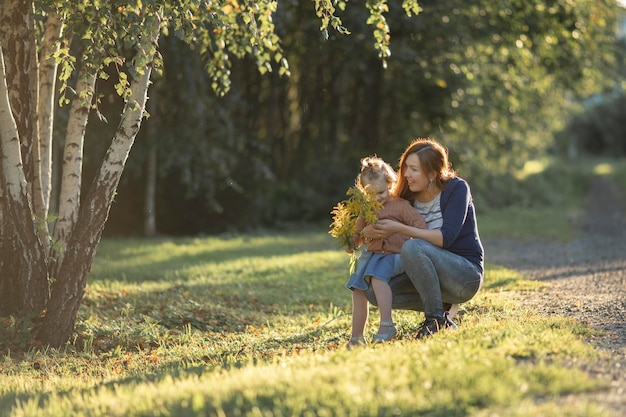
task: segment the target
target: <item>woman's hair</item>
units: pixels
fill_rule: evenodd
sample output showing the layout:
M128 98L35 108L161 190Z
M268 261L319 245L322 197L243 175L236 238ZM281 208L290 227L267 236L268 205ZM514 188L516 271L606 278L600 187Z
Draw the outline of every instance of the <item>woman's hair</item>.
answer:
M435 172L434 184L440 189L445 189L450 180L456 176L456 172L453 170L448 158L448 150L438 142L430 138L418 138L411 143L400 157L399 166L399 173L394 194L412 201L415 194L409 188L404 172L406 169L406 160L409 155L416 154L420 162L421 168L427 176Z
M365 183L371 183L379 181L383 181L387 183L388 187L392 189L397 180L398 176L391 166L382 159L374 155L361 159L361 169L356 179L355 183L357 187L363 190L365 189Z

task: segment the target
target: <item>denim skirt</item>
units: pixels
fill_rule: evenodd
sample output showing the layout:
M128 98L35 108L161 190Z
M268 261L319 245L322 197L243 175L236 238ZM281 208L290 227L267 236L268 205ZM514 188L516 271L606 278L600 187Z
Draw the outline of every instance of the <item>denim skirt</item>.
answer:
M394 276L403 272L400 256L399 254L383 254L364 251L358 259L356 270L349 278L346 287L351 290L359 289L360 290L366 290L368 287L368 283L371 276L387 282Z

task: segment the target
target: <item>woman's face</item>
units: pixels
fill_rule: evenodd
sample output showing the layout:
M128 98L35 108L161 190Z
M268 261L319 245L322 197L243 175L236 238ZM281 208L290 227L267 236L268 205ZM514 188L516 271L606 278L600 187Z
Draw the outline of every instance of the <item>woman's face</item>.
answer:
M430 179L426 173L422 169L420 161L418 157L414 152L406 157L404 170L403 174L407 181L408 188L413 192L418 193L427 189Z
M382 180L377 181L367 182L363 184L367 190L373 192L377 201L384 205L388 201L390 196L389 187L385 180Z

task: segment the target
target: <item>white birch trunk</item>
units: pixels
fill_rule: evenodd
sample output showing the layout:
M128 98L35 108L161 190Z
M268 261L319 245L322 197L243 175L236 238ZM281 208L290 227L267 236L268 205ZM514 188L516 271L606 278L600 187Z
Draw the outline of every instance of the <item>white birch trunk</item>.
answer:
M146 127L146 135L149 148L145 169L144 215L144 236L153 238L156 234L156 197L157 175L157 147L155 137L157 135L158 125L156 120L152 120ZM156 114L156 103L155 98L151 95L151 100L148 102L149 114ZM154 96L155 89L153 87L152 92Z
M84 141L84 137L95 87L96 75L88 72L83 68L79 74L76 88L77 94L72 101L67 128L65 145L63 155L63 163L59 201L59 210L53 234L57 251L55 257L56 265L61 265L63 258L63 252L73 228L77 220L80 207L80 194L82 182L82 176Z
M141 61L146 63L142 74L131 83L132 95L127 99L119 126L96 177L93 182L82 206L75 226L68 240L62 263L58 267L47 311L39 336L42 343L57 347L68 341L72 334L97 246L100 240L127 159L141 124L145 107L153 60L160 31L159 22L157 18L150 24L145 24L149 29L145 40L150 43L137 53L143 55Z
M110 205L112 202L120 179L135 138L140 126L147 98L147 93L151 69L147 68L139 80L132 82L131 87L133 92L125 106L123 114L118 128L105 157L96 179L98 188L104 191L104 202ZM86 202L91 206L86 208L86 210L93 211L97 209L94 205L99 202L93 201Z
M160 23L158 17L153 17L154 21L151 24L147 39L147 43L140 48L138 54L145 54L148 64L143 69L144 73L138 78L132 81L131 86L132 93L126 102L120 123L115 135L105 157L96 179L97 183L96 187L103 191L104 202L110 208L123 170L141 123L146 107L148 89L152 70L151 65L153 61L160 32ZM97 208L92 206L86 209L93 212ZM97 202L92 200L87 203L91 205Z
M6 180L6 192L11 201L20 201L23 195L27 195L27 184L23 169L19 136L17 125L12 113L9 98L8 87L6 83L6 72L4 62L4 57L1 44L0 47L0 137L2 149L2 155L3 159L2 164L3 173Z
M2 222L0 249L0 283L3 299L1 304L5 312L18 313L42 312L49 296L45 250L37 236L29 192L29 187L24 173L18 127L12 112L9 96L3 50L0 44L0 148L1 162L0 185Z
M50 201L52 185L52 156L53 122L57 67L52 54L59 50L58 41L62 35L63 26L58 14L52 12L47 16L46 28L41 49L39 79L39 101L38 105L40 149L40 165L42 197L43 206L40 210L47 218L50 208Z
M157 149L156 144L151 143L146 164L145 176L146 175L144 202L144 235L147 237L153 237L157 234L156 225L156 196L157 174ZM152 138L149 139L154 142Z
M3 61L3 83L6 83L5 90L9 100L7 109L11 116L13 124L3 125L3 129L11 129L14 124L17 128L17 132L14 136L19 143L20 149L20 161L22 174L27 182L32 179L32 142L34 137L32 117L36 110L32 108L33 100L31 96L33 92L33 85L32 80L37 71L36 64L32 62L35 55L36 44L34 40L34 25L32 3L13 0L0 4L0 22L4 26L6 22L20 21L20 25L9 31L2 27L0 39L3 43L4 49L13 49L19 53L18 60ZM28 192L29 199L32 193Z
M151 136L147 136L150 143L150 148L148 152L148 158L146 161L146 189L144 195L143 218L143 234L147 237L154 237L156 234L156 194L157 172L157 149L154 140Z
M3 26L0 30L0 37L5 49L11 51L12 60L4 62L4 71L7 84L10 108L14 120L17 126L20 145L21 169L29 188L26 195L30 209L36 218L41 219L44 214L41 210L43 199L41 189L39 166L39 133L37 115L38 91L38 74L37 47L34 14L34 9L32 1L18 1L12 0L2 3L0 9L1 13L0 20ZM42 243L46 241L47 230L39 227L36 230ZM38 226L44 224L38 222Z
M31 129L32 139L32 148L31 153L32 163L31 165L32 173L30 177L32 182L31 187L33 211L37 221L37 232L42 243L47 247L49 242L48 231L45 222L47 215L45 207L41 179L41 142L39 134L39 122L36 111L37 111L39 102L39 73L37 52L36 47L37 43L35 37L36 32L34 29L29 32L30 43L32 47L29 52L29 58L28 81L30 93L30 106L31 112L28 119L34 124Z

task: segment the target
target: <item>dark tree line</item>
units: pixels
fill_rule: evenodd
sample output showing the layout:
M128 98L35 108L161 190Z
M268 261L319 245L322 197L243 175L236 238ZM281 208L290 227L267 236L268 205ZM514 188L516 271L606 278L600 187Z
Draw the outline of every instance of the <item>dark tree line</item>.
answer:
M316 21L310 19L311 5L307 2L281 2L276 20L292 74L289 78L270 73L261 75L252 59L233 62L231 91L223 97L214 95L212 83L202 63L202 52L191 50L172 35L161 42L165 65L163 73L150 88L151 115L140 132L105 232L111 234L143 233L146 183L156 183L156 226L159 233L188 235L280 226L291 222L328 220L328 212L353 181L360 157L375 153L394 163L405 145L416 136L434 136L449 146L456 169L472 179L476 196L490 206L504 205L517 200L507 185L514 171L527 159L563 148L555 146L554 132L561 131L574 102L614 87L622 59L616 52L615 25L619 15L613 1L568 2L564 1L453 1L431 0L419 2L423 10L417 18L408 19L398 5L390 4L391 54L384 69L372 45L372 36L365 24L367 9L355 7L341 17L352 36L333 34L325 41ZM116 124L110 121L92 127L90 151L98 153L98 134ZM153 178L146 168L155 151L157 168ZM495 186L499 193L487 193ZM117 106L115 99L106 105Z

